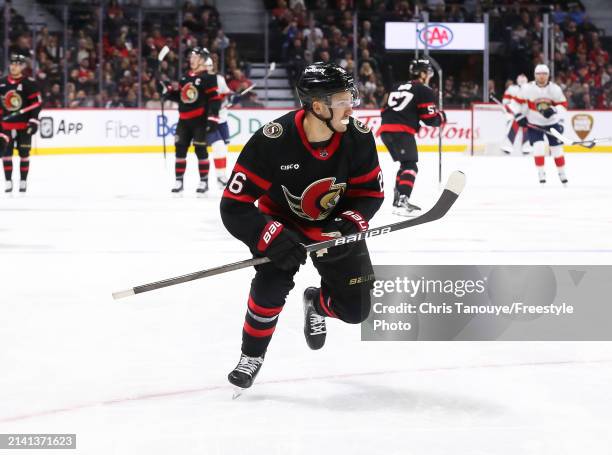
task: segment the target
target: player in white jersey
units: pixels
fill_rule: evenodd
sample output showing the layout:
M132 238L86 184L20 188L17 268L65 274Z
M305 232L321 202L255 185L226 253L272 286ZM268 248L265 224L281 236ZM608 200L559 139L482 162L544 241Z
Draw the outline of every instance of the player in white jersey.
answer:
M527 127L522 127L516 122L512 105L513 106L519 94L521 87L528 83L528 78L523 74L517 75L516 84L510 84L504 93L502 101L503 106L508 116L508 120L507 125L508 129L506 137L501 147L502 151L510 155L515 150L515 143L520 145L520 149L524 155L532 152L532 148L528 141Z
M538 64L534 72L535 80L522 87L516 100L517 106L517 120L520 125L528 126L528 137L534 151L534 157L540 183L546 183L546 176L544 168L545 160L545 140L548 143L556 165L561 182L565 185L568 181L565 172L565 161L562 142L550 133L546 133L542 130L550 131L552 128L562 134L564 129L564 119L567 108L567 101L560 87L549 80L550 74L549 69L546 65Z
M220 188L225 188L227 181L226 169L227 163L227 152L229 141L229 130L227 122L228 112L227 106L228 104L228 96L232 93L227 84L224 77L220 74L216 74L217 82L217 92L222 99L219 112L219 121L217 130L207 135L207 142L211 147L212 151L211 155L215 166L217 181ZM212 59L209 58L206 62L206 70L210 75L214 72Z

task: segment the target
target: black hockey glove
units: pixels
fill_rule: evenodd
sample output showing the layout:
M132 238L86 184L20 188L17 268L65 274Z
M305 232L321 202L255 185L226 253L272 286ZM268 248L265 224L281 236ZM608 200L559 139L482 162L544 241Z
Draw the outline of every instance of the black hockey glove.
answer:
M445 124L447 121L447 116L445 112L441 110L439 113L441 124Z
M369 226L367 221L362 214L354 210L347 210L338 214L324 225L322 229L322 236L327 237L334 238L357 233L367 230ZM358 242L353 242L318 251L312 257L322 262L328 262L341 259L348 255Z
M552 124L551 128L557 130L558 133L562 134L564 131L564 127L562 123L558 123L553 125Z
M548 108L542 110L541 113L545 118L549 118L555 114L557 110L552 107L548 107Z
M301 243L297 235L288 229L286 229L282 223L275 221L270 221L263 229L256 248L258 252L264 255L270 259L274 265L283 270L291 270L299 267L300 264L305 264L307 256L305 246Z
M164 83L162 81L156 80L156 89L159 94L163 97L164 96L168 93L168 86Z
M515 120L520 127L526 127L528 126L528 122L526 116L522 114L518 114L515 116Z
M333 238L364 231L368 229L369 225L367 220L358 212L354 210L347 210L338 214L325 225L322 230L322 235L324 236Z
M31 135L35 135L38 130L40 122L36 119L29 119L28 124L26 131L26 134Z

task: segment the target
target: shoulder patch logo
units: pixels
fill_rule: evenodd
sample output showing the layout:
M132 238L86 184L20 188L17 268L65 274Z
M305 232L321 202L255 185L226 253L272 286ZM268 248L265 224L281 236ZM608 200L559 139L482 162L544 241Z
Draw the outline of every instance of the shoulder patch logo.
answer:
M370 133L371 129L365 124L359 120L355 118L354 117L353 121L355 128L359 131L363 133Z
M263 134L267 137L273 139L277 138L281 136L283 132L283 126L276 122L270 122L263 126Z

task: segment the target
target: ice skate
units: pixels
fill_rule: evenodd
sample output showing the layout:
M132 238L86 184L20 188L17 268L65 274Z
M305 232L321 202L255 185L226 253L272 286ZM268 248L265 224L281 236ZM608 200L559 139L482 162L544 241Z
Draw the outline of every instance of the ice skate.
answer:
M546 182L546 174L544 170L543 169L539 169L541 170L538 170L538 175L539 181L541 184L545 184Z
M227 178L223 177L217 177L217 179L218 187L221 189L225 189L225 188L227 185Z
M196 194L197 192L198 196L201 196L208 191L209 187L208 186L208 181L206 180L201 180L196 190Z
M500 148L503 153L509 155L513 153L514 147L512 143L506 138L502 144Z
M394 192L393 207L398 207L399 197L399 191L396 189L394 189Z
M182 179L177 179L175 182L175 184L171 191L173 192L171 193L178 193L182 192L184 188Z
M21 180L19 186L19 192L21 193L25 193L27 190L27 181L23 180Z
M421 214L421 208L415 205L410 203L408 196L404 195L400 195L399 198L398 203L396 207L393 211L393 213L400 216L409 217L415 217Z
M5 182L5 192L7 193L12 192L13 188L13 184L12 181L8 180L6 181Z
M318 314L315 305L316 299L319 299L320 293L319 288L310 287L305 290L303 298L304 312L304 333L306 341L311 350L316 350L320 349L324 346L326 338L326 326L325 317Z
M240 359L236 367L228 375L229 382L236 387L233 398L237 398L244 389L251 387L264 361L264 355L257 357L250 357L242 353Z
M565 186L567 186L568 182L568 180L564 170L560 170L558 173L561 183Z

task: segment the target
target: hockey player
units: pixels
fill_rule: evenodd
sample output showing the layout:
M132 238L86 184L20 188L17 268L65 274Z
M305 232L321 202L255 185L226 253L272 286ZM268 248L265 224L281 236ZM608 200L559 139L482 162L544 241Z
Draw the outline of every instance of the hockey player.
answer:
M538 64L534 72L535 80L522 87L517 98L518 113L516 118L520 125L528 127L528 137L534 151L534 158L538 173L539 180L542 184L546 182L546 176L544 167L545 161L545 141L547 141L555 162L560 180L565 185L568 181L565 171L565 161L562 142L550 133L544 133L541 129L549 131L554 128L558 133L563 133L564 116L567 109L567 101L560 87L549 79L549 68L543 64Z
M12 54L10 57L9 72L8 76L0 80L0 93L2 109L2 119L0 131L0 155L2 159L5 177L5 192L11 192L13 188L12 176L13 164L13 149L17 147L20 159L20 175L19 192L26 192L32 136L37 132L39 125L38 116L40 112L42 103L41 93L36 83L33 79L25 77L24 72L26 65L26 57L19 54Z
M520 91L521 87L528 83L528 78L523 74L517 75L516 84L509 85L504 94L502 99L502 103L509 118L508 121L508 130L507 135L501 147L503 152L510 154L514 151L514 145L516 141L521 141L521 150L523 154L529 154L532 150L528 142L528 128L519 126L514 116L514 112L511 106L515 103Z
M176 131L175 140L176 159L175 164L176 183L172 189L173 194L183 192L183 182L187 159L187 153L190 143L193 143L198 162L200 182L196 192L202 194L208 191L208 182L209 164L206 137L218 130L220 99L218 92L216 77L205 72L205 64L209 56L208 49L196 47L189 52L189 60L190 70L179 82L178 90L173 90L170 86L158 81L158 89L163 97L179 103L179 120Z
M267 256L271 262L258 266L251 284L242 336L242 352L238 365L227 377L233 385L243 388L250 387L262 365L266 351L289 291L294 287L293 277L307 258L305 244L366 230L371 219L383 202L382 174L379 165L374 138L368 127L351 117L353 106L358 105L358 94L351 74L335 64L319 62L306 67L297 82L297 92L303 107L266 124L253 135L241 152L221 201L221 217L228 231L247 245L255 256ZM312 254L311 258L321 277L320 287L308 287L304 293L304 333L310 349L322 349L326 335L326 317L356 324L366 319L370 309L369 292L372 286L372 267L365 241L336 247L322 254Z
M227 97L232 93L229 88L223 75L214 73L214 67L213 60L209 57L206 62L206 69L209 74L215 75L220 103L218 128L207 135L207 143L212 147L212 156L216 172L217 181L221 189L225 187L227 183L226 169L227 161L227 149L230 141L229 136L229 130L227 122L228 111L227 106L229 102Z
M418 154L415 136L420 128L420 121L430 126L440 126L447 121L445 112L437 110L434 94L428 84L434 73L429 60L423 59L412 61L409 69L412 80L396 84L386 97L386 104L381 113L382 123L377 132L388 149L394 161L399 161L400 165L397 173L393 204L395 214L402 216L416 216L421 209L408 201L414 186L418 170L417 164Z

